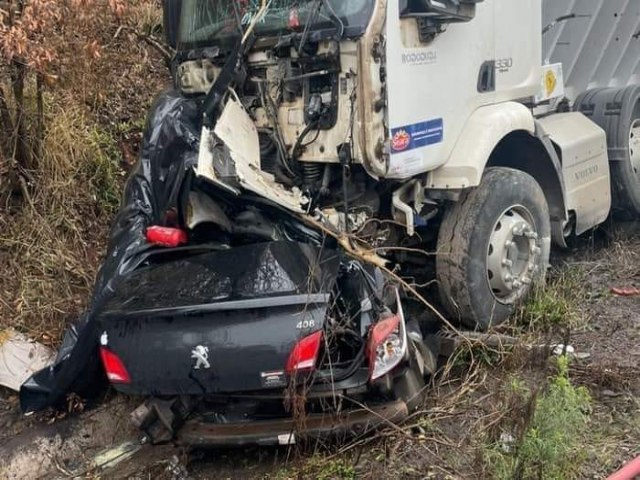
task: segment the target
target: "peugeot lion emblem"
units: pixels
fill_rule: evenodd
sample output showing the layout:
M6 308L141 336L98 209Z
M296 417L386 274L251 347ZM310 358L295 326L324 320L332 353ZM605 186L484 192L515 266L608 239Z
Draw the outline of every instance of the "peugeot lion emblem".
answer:
M201 345L197 345L192 351L191 354L191 358L196 360L195 366L193 368L194 370L205 369L210 369L210 364L208 360L208 356L209 348Z

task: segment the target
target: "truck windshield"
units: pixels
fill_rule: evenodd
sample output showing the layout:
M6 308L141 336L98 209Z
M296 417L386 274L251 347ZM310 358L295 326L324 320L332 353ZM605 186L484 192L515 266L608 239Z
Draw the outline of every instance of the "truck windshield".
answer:
M322 0L267 0L268 7L265 16L256 24L255 31L258 36L274 36L303 31L308 22L313 22L307 26L309 30L329 29L335 27L335 16L344 24L344 36L356 36L363 33L367 26L374 6L374 0L326 0L333 13L329 12ZM238 18L245 29L260 9L261 0L184 0L182 4L181 19L179 34L179 49L194 48L236 40L239 35Z

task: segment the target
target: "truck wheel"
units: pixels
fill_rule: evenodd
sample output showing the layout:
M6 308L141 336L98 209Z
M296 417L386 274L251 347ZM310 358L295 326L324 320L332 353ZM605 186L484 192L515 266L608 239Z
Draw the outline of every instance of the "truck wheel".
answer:
M640 217L640 85L634 85L623 88L600 88L583 93L576 101L576 108L606 131L611 173L614 212L624 218Z
M533 284L544 279L550 255L550 219L548 207L543 191L536 181L528 174L511 168L487 168L479 187L463 193L462 198L445 213L439 232L436 270L441 302L450 315L468 327L483 330L503 322L512 314L515 308L530 292Z
M616 136L619 154L619 158L611 163L611 170L614 194L613 199L615 208L623 217L636 217L640 215L640 100L637 99L629 117L620 122ZM609 148L614 147L610 144Z

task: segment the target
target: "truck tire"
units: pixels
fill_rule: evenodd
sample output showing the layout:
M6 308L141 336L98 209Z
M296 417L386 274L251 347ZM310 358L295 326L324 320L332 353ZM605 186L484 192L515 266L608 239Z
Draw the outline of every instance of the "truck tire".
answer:
M446 211L439 232L436 271L441 302L451 316L467 327L483 330L503 322L514 312L515 308L530 292L533 284L544 279L549 260L551 232L549 210L544 193L533 177L521 171L503 167L487 169L480 184L477 188L464 192L459 201Z
M587 116L606 131L607 141L610 164L614 212L617 216L628 219L640 217L640 85L633 85L625 88L600 88L588 91L577 98L574 108Z

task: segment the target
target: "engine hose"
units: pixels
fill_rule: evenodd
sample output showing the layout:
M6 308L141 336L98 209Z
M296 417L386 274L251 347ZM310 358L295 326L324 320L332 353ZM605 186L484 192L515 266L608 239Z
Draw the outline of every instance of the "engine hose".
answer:
M303 145L304 140L311 130L315 129L319 121L314 121L309 124L304 129L297 139L292 152L292 158L294 162L297 161L305 147L310 144Z

